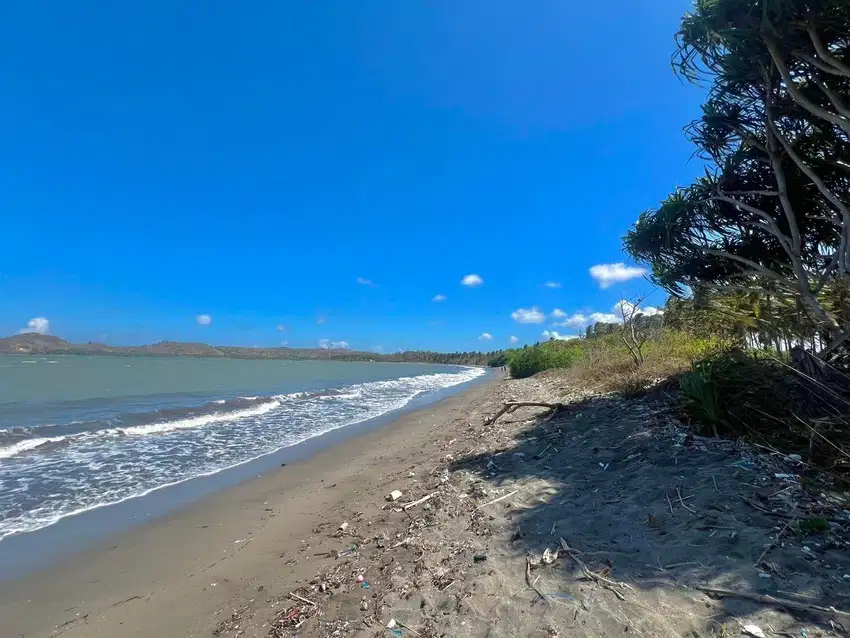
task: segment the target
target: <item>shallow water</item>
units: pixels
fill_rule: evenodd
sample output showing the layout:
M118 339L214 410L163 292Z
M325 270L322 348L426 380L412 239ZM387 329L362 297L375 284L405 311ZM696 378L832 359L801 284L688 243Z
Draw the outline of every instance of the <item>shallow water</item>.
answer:
M132 498L199 476L209 475L306 440L402 408L414 398L475 379L484 373L482 369L412 364L232 360L175 358L61 357L4 356L0 358L0 538L41 528L70 515Z

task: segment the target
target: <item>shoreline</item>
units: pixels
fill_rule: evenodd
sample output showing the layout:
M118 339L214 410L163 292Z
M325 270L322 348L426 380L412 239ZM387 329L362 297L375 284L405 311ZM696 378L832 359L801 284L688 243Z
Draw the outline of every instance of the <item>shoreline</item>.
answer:
M50 636L61 625L63 635L124 637L150 635L149 620L134 626L134 606L123 600L145 600L148 607L158 592L166 591L189 603L183 613L165 617L156 635L205 635L192 633L216 612L209 604L222 605L245 580L259 578L265 570L255 553L265 554L287 536L291 545L311 534L312 526L331 503L338 507L375 488L376 477L404 462L386 463L386 454L422 455L421 446L450 415L468 410L470 404L484 399L501 380L501 375L488 374L461 386L440 392L423 406L415 399L399 411L336 430L262 457L262 468L255 460L209 477L201 477L137 498L61 520L53 525L0 542L0 566L7 573L28 572L0 580L0 624L13 635ZM207 494L181 494L181 487L219 477L239 468L243 476L225 488L208 486ZM59 555L47 551L37 572L14 565L13 559L38 545L60 548ZM109 630L88 627L96 616ZM178 501L162 507L168 493ZM203 580L200 573L215 572Z
M402 416L466 391L497 376L488 371L481 376L458 385L446 387L412 399L403 407L369 419L310 436L292 445L288 445L226 467L162 485L117 501L98 504L63 516L36 529L0 539L0 584L47 567L108 537L131 529L153 519L274 471L283 465L307 459L325 449L390 424Z

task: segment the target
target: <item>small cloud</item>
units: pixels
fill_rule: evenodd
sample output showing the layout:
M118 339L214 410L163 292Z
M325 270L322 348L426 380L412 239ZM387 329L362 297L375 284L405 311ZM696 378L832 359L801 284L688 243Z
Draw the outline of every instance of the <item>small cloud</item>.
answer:
M383 346L377 345L375 346L373 346L373 350L377 353L379 353L379 354L384 352L384 350Z
M318 344L319 348L324 349L349 349L350 345L347 341L332 341L326 338L324 338L319 340Z
M286 325L282 324L277 324L276 326L276 330L279 332L283 332L287 329Z
M322 325L326 323L326 319L324 316L320 315L316 317L316 324L318 325Z
M375 285L373 281L372 280L360 277L356 277L356 283L360 285L373 286Z
M646 269L632 266L627 266L621 262L610 264L601 264L592 266L589 270L590 275L599 282L601 288L608 288L616 283L627 281L636 278L640 277L646 274Z
M212 319L211 315L207 314L201 314L196 316L196 320L197 324L203 326L207 326L212 323Z
M572 340L578 338L574 335L562 335L555 331L544 330L542 333L542 336L547 339L562 340Z
M42 334L47 334L49 331L49 320L45 317L34 317L27 322L27 326L19 331L19 334L33 333Z
M556 308L551 312L551 317L558 319L560 319L568 316L567 313L562 310L558 308Z
M563 285L559 282L553 281L548 281L542 285L546 286L545 287L553 289L561 288L562 286Z
M588 315L581 313L576 313L567 317L562 321L554 325L569 328L582 328L599 322L606 323L618 323L622 321L618 315L611 313L601 313L595 312Z
M481 285L484 283L483 278L478 275L473 273L474 274L469 274L463 277L461 281L461 285L469 287L476 287Z
M488 341L493 339L493 337L490 333L484 332L478 338L479 340L483 340Z
M287 340L283 340L280 342L280 346L286 346L288 345L288 341Z
M437 294L433 297L432 302L438 303L447 300L446 296L442 294Z
M515 344L519 342L519 338L515 336L510 336L510 340L509 338L511 344Z
M539 324L544 322L546 318L545 314L538 307L533 307L529 309L520 308L511 313L511 317L516 321L520 323L534 323Z
M659 308L651 306L646 306L638 308L636 312L634 312L635 306L633 303L627 300L622 300L614 305L613 310L617 317L618 321L622 321L624 317L630 317L633 313L635 316L639 315L652 316L663 315L664 311Z

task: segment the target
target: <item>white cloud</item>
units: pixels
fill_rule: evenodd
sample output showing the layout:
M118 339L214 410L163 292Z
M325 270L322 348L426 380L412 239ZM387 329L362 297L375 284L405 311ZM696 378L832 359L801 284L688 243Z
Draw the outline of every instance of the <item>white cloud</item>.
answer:
M375 345L374 347L373 345L373 349L376 353L380 353L379 354L384 352L384 350L383 346L379 345Z
M616 283L627 281L636 278L640 277L646 274L646 269L632 266L627 266L621 262L610 264L601 264L592 266L589 270L591 277L598 281L601 288L608 288Z
M599 322L606 323L617 323L621 321L620 316L612 313L603 313L595 312L588 315L581 313L576 313L565 318L563 321L554 325L568 328L582 328Z
M483 278L478 275L473 273L474 274L469 274L463 277L461 281L461 285L469 287L474 287L482 285L484 283Z
M46 334L49 332L49 320L45 317L34 317L27 322L27 326L19 331L19 334L31 333Z
M519 338L515 336L510 336L510 342L511 344L515 344L519 342Z
M448 299L446 296L442 294L437 294L433 297L432 302L442 302Z
M323 316L319 315L316 319L316 324L318 325L322 325L326 323L326 318Z
M563 285L559 282L553 281L548 281L542 285L546 286L544 287L555 289L563 287L561 286Z
M319 340L318 344L320 349L349 349L350 345L347 341L332 341L326 338L324 338Z
M627 300L622 300L614 305L613 310L616 314L619 320L622 320L624 313L626 318L627 317L631 316L635 307L633 303ZM639 307L635 315L655 316L665 314L662 309L652 306Z
M288 345L288 341L287 340L283 340L280 342L280 346L286 346Z
M277 324L276 326L276 330L279 332L283 332L286 330L286 326L283 324Z
M196 320L197 324L203 326L207 326L212 323L212 319L211 315L207 314L201 314L196 316Z
M490 333L484 332L478 338L479 340L483 340L488 341L493 339L493 337Z
M559 318L557 319L563 318L568 316L567 313L562 310L558 308L556 308L552 311L551 316L554 318Z
M573 335L562 335L555 331L544 330L542 333L542 336L547 339L564 340L564 341L569 340L576 339L577 337Z
M545 314L538 307L533 307L529 309L520 308L511 313L511 317L516 321L520 323L534 323L539 324L544 322L546 318Z
M372 286L375 284L372 280L360 277L356 277L356 283L362 285Z

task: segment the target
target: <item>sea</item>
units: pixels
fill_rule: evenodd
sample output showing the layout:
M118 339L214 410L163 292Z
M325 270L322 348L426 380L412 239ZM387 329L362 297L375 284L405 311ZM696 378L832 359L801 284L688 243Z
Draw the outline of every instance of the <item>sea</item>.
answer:
M166 357L27 356L0 356L0 545L3 538L37 530L76 514L137 498L171 485L220 472L318 436L400 410L413 401L472 381L486 373L482 368L413 364L354 362L214 359Z

